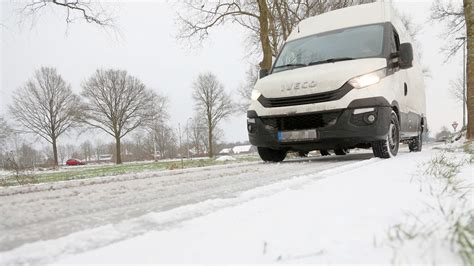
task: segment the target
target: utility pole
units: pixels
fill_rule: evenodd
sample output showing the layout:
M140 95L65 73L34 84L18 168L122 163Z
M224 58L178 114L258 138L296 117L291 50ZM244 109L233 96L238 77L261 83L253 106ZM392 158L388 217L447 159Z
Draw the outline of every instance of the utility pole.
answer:
M466 37L459 37L455 39L458 40L462 40L463 42L463 128L467 127L466 126Z

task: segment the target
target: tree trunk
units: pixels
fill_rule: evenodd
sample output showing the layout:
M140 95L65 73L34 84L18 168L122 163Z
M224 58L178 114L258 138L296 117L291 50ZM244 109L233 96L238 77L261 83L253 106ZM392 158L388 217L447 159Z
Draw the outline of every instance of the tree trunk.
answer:
M210 126L211 123L209 123L208 128L208 154L209 158L212 158L213 156L213 145L212 141L213 135L211 124Z
M121 141L120 137L116 137L116 164L122 164L121 151Z
M269 35L269 16L271 15L267 4L267 0L258 0L258 5L260 13L259 17L260 31L260 38L263 54L263 58L260 64L260 68L263 69L270 70L272 63L272 49L270 44Z
M464 0L464 11L466 23L467 35L467 85L467 139L474 139L474 11L473 4L472 0Z
M58 154L57 147L56 138L52 138L53 157L53 161L54 161L53 163L55 168L58 167L59 163L58 165Z

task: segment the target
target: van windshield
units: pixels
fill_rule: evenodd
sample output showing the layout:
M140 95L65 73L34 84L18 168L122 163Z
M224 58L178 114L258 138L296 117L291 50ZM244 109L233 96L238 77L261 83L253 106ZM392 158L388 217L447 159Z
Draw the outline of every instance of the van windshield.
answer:
M273 73L291 69L301 67L317 64L328 63L345 60L349 60L362 58L377 57L381 56L383 47L383 36L384 28L382 24L377 24L350 28L314 35L288 42L283 48L273 68Z

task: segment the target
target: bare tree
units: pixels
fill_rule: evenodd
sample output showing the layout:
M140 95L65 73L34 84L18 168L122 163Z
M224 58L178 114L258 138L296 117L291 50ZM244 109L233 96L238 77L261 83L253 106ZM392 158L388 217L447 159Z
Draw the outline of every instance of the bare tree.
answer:
M165 154L169 148L169 145L173 145L174 140L173 139L172 129L168 125L169 116L168 109L169 102L168 98L162 95L157 95L153 104L154 111L154 115L151 120L147 122L146 127L150 137L153 142L153 153L156 160L156 153L159 152L160 157L164 158Z
M463 46L463 40L456 41L455 38L465 34L466 26L466 22L464 14L464 6L456 1L454 4L452 0L447 1L445 0L436 0L433 4L431 8L431 18L432 20L441 22L445 24L445 30L444 35L445 39L449 40L447 45L441 49L445 52L447 60L459 51Z
M445 126L444 125L438 133L436 133L435 138L438 141L444 141L448 139L451 135L451 131Z
M100 1L80 0L28 0L24 5L21 11L25 16L36 16L44 9L48 7L53 7L65 10L65 20L67 24L71 23L77 20L83 20L89 23L94 23L101 26L112 26L114 23L113 17L108 9L104 7Z
M464 88L464 82L462 78L463 77L450 81L450 92L456 101L462 102L465 100L463 96Z
M86 81L82 85L83 89L82 94L86 101L84 108L85 112L82 121L88 125L102 130L115 138L116 164L122 164L121 151L121 139L129 133L152 120L156 116L154 106L157 96L154 92L150 90L138 79L130 75L126 71L120 70L98 70Z
M103 154L106 147L102 141L101 139L96 139L94 145L94 150L96 161L100 161L101 157L102 153Z
M233 113L234 107L230 97L225 91L223 85L219 82L214 74L210 73L203 74L200 74L193 84L193 97L195 104L196 111L202 115L207 127L208 139L208 153L209 157L213 157L213 145L214 133L220 121L228 117Z
M195 154L199 155L207 151L208 140L206 134L207 129L205 121L199 112L191 121L187 128L187 134L189 138L190 145L190 149L194 150Z
M192 43L199 43L209 35L209 31L214 27L222 25L228 22L234 22L239 24L244 28L248 30L250 34L250 42L263 56L262 60L259 65L261 69L270 69L272 62L272 57L277 54L281 45L288 37L297 24L303 19L332 10L363 3L374 2L374 0L295 0L288 1L276 0L239 1L235 0L208 1L196 0L183 0L184 10L179 16L178 20L181 26L178 36L178 38L189 40Z
M34 77L30 80L13 95L13 103L10 107L10 112L13 118L17 120L20 124L30 132L37 134L52 145L53 153L54 166L58 166L58 158L57 143L58 137L74 126L79 114L79 97L73 93L69 84L67 84L54 68L43 67L35 72Z
M10 140L10 136L13 134L12 130L8 124L8 122L1 115L0 118L0 167L1 167L5 168L8 157L8 155L7 150L8 152L10 145L9 144Z
M166 123L161 123L163 124L158 124L156 128L154 130L153 135L154 141L157 147L158 152L160 156L160 158L169 158L172 153L176 148L177 144L177 141L175 135L177 135L173 129Z
M12 130L5 119L1 116L0 117L0 154L3 150L2 146L3 147L4 146L7 139L10 135L12 132Z
M88 140L85 140L80 146L81 152L84 159L87 162L91 161L92 157L93 151L92 143Z
M59 156L59 160L60 164L65 164L65 162L69 159L74 158L74 156L76 153L76 148L75 146L70 144L65 144L67 145L59 145L58 148Z

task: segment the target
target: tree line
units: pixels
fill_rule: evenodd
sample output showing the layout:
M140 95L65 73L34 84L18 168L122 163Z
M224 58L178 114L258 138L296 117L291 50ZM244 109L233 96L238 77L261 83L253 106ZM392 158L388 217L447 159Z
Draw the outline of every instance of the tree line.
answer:
M273 0L241 1L229 0L213 1L185 0L180 3L180 12L178 12L179 38L190 43L199 44L207 37L213 28L229 22L236 24L247 30L249 35L247 39L251 53L258 54L261 60L257 68L267 70L271 68L273 57L277 54L283 43L299 22L305 18L337 9L370 2L374 0L293 0L289 1ZM466 85L467 89L466 102L468 114L467 133L468 140L474 138L474 27L473 19L474 15L472 0L463 0L461 4L458 2L437 0L432 3L431 19L446 24L446 46L443 50L447 53L448 58L457 53L466 42L467 50L467 76ZM36 14L45 7L52 6L62 9L67 10L66 24L81 19L89 23L94 23L101 26L113 26L113 17L104 6L93 2L80 0L59 2L55 1L40 0L26 2L23 10L28 14ZM247 81L242 86L240 93L246 97L257 78L256 73L258 69L253 65L247 75ZM212 128L212 123L206 114L208 133ZM112 132L114 137L119 137L128 130L117 132ZM463 41L454 41L454 37L465 34ZM205 106L200 106L201 111L213 111ZM208 149L212 149L212 140L207 140ZM247 103L241 104L241 109L246 110ZM199 95L193 95L194 98L200 98ZM206 99L214 99L210 97Z
M78 95L73 92L70 84L65 81L55 68L47 67L40 67L34 74L32 78L14 92L13 102L9 107L9 114L19 127L14 131L2 117L0 121L0 146L5 146L7 138L15 132L35 134L50 144L52 157L52 164L57 167L59 163L58 139L72 129L79 129L83 132L89 129L97 129L111 136L114 141L114 159L117 164L122 164L123 138L133 132L141 131L148 136L141 141L154 154L154 158L158 152L160 158L177 153L176 144L179 137L179 147L184 141L180 140L184 131L186 137L187 149L193 148L197 154L207 153L211 158L214 154L214 146L219 134L218 123L232 115L235 110L234 105L229 94L225 92L224 87L213 73L201 73L192 85L195 108L195 113L190 125L188 120L184 129L178 128L178 139L176 135L176 130L169 126L168 99L159 93L149 88L136 77L124 70L108 69L98 69L81 84L82 91ZM85 147L92 146L82 143ZM189 142L193 144L190 148Z

